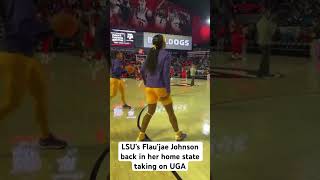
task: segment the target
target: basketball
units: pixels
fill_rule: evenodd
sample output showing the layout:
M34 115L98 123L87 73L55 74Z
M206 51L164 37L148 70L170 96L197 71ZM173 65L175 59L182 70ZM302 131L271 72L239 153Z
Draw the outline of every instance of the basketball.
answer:
M135 72L135 68L133 66L129 65L125 67L127 68L126 69L129 74L133 74Z
M61 13L57 14L52 17L51 24L52 28L56 35L60 37L61 38L69 38L73 37L78 30L79 24L77 19L73 16L69 14L65 13Z

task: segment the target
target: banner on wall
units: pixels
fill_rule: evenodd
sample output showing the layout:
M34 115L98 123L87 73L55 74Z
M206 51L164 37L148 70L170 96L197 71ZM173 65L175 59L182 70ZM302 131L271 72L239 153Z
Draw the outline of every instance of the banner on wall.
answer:
M167 0L110 0L110 24L112 28L121 29L132 29L137 31L148 32L153 32L174 34L185 35L192 35L192 30L191 17L190 12L186 9L182 7L184 5L173 3Z
M179 50L192 50L192 37L190 36L173 35L169 34L162 34L165 36L166 40L166 49ZM151 48L152 46L152 40L154 36L158 34L158 33L143 32L143 47L146 48Z

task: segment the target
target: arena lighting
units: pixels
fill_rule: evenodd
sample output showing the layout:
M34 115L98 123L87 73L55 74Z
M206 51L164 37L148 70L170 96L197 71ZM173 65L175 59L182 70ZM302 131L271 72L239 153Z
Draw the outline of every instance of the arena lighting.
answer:
M206 21L206 23L210 25L210 16Z
M210 26L206 25L202 25L200 29L200 36L201 40L206 41L210 38Z

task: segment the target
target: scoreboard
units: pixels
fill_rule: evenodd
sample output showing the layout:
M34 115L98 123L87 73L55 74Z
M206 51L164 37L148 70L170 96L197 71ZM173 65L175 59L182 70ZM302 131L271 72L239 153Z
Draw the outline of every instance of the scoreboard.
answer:
M135 37L136 32L135 31L125 30L112 29L111 32L111 46L118 47L126 47L130 48L134 47Z

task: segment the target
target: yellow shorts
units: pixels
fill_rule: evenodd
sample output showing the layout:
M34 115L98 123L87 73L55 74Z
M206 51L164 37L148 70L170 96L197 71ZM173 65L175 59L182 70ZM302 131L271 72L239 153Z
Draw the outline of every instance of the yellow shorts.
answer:
M166 97L168 94L165 88L151 88L147 87L145 88L145 92L147 103L148 104L155 104L159 101L164 105L168 105L172 103L172 99L171 96L169 96L165 99L164 100L160 100L160 97Z
M25 81L29 80L31 73L31 71L39 73L41 76L45 76L43 71L42 66L36 59L32 57L28 57L21 54L4 52L0 52L0 72L1 76L0 77L5 79L9 78L5 76L12 76L13 79L13 75L14 73L14 77L19 77L25 79Z
M125 85L123 80L114 78L110 78L110 96L113 97L117 95L118 90L120 90L121 93L125 92L124 91L124 87Z
M22 55L22 54L15 53L3 52L0 51L0 65L3 66L7 65L8 66L14 66L18 65L20 66L24 66L28 68L35 65L35 64L39 64L41 66L40 64L35 58Z
M16 53L0 52L0 87L4 90L0 92L4 94L4 98L0 98L0 104L5 103L10 103L14 105L12 106L17 106L23 98L28 91L31 96L35 97L39 101L45 101L44 98L46 98L47 83L45 73L43 69L41 64L36 59L32 57L28 57L21 54Z

